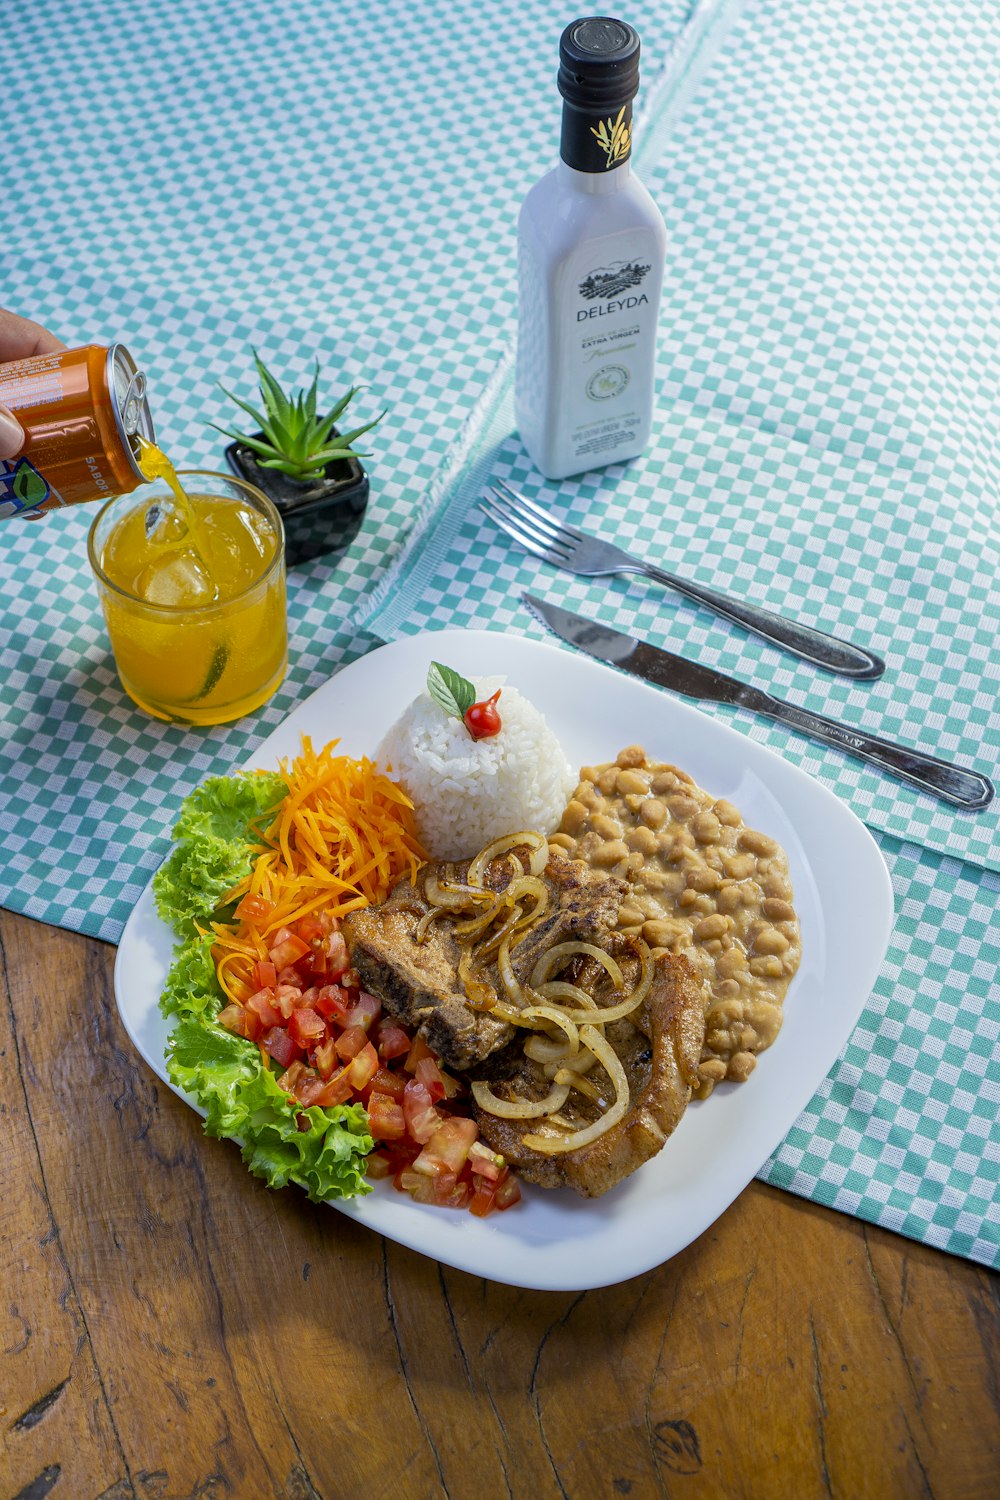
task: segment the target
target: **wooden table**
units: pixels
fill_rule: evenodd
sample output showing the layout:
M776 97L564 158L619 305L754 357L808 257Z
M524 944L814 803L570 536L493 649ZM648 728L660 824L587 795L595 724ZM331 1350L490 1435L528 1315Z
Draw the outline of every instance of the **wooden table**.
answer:
M658 1270L606 1290L564 1294L518 1291L439 1266L290 1191L274 1194L248 1175L232 1145L203 1138L200 1120L155 1078L127 1041L113 1001L113 948L0 912L5 992L0 1061L3 1150L0 1500L172 1500L176 1497L302 1500L500 1500L788 1497L984 1497L1000 1495L997 1280L987 1271L754 1182L700 1240Z

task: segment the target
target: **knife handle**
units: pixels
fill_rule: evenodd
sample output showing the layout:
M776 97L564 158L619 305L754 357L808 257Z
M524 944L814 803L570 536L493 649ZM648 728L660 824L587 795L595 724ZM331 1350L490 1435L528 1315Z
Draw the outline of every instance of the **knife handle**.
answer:
M971 810L979 810L989 805L995 794L993 783L984 775L926 754L839 724L818 714L777 699L766 693L751 690L740 698L741 705L795 728L812 738L832 746L860 760L871 762L893 776L957 806Z
M788 619L747 601L726 596L687 578L680 578L654 566L636 561L633 571L639 572L704 605L748 631L820 668L859 680L874 680L885 672L885 662L874 653L794 620Z

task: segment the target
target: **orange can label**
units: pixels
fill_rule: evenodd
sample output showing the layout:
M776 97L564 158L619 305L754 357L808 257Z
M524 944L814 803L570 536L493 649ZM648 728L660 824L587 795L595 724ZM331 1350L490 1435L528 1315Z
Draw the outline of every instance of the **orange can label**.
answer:
M0 403L12 410L27 434L24 449L16 459L0 462L0 517L36 515L63 506L131 492L143 481L131 440L137 431L152 438L152 425L143 395L131 397L139 373L123 345L105 346L92 345L0 365Z

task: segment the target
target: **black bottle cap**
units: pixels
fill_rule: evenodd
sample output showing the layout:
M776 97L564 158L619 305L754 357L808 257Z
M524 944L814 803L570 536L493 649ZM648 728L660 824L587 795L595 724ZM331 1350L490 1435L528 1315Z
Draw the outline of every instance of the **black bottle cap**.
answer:
M602 112L631 102L639 88L639 67L640 43L636 30L626 23L610 17L584 17L566 27L560 41L559 91L567 102L578 109Z

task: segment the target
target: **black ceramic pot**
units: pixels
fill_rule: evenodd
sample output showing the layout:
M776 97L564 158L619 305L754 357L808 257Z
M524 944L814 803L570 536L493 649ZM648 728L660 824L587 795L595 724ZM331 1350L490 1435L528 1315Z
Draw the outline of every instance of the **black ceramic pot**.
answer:
M279 471L260 466L252 450L237 441L226 447L225 456L233 472L265 493L279 510L285 530L287 566L292 567L328 553L344 551L359 531L368 501L369 481L365 470L356 458L335 460L329 464L319 481L298 482ZM331 437L339 436L336 428L332 430ZM263 440L263 433L253 435Z

